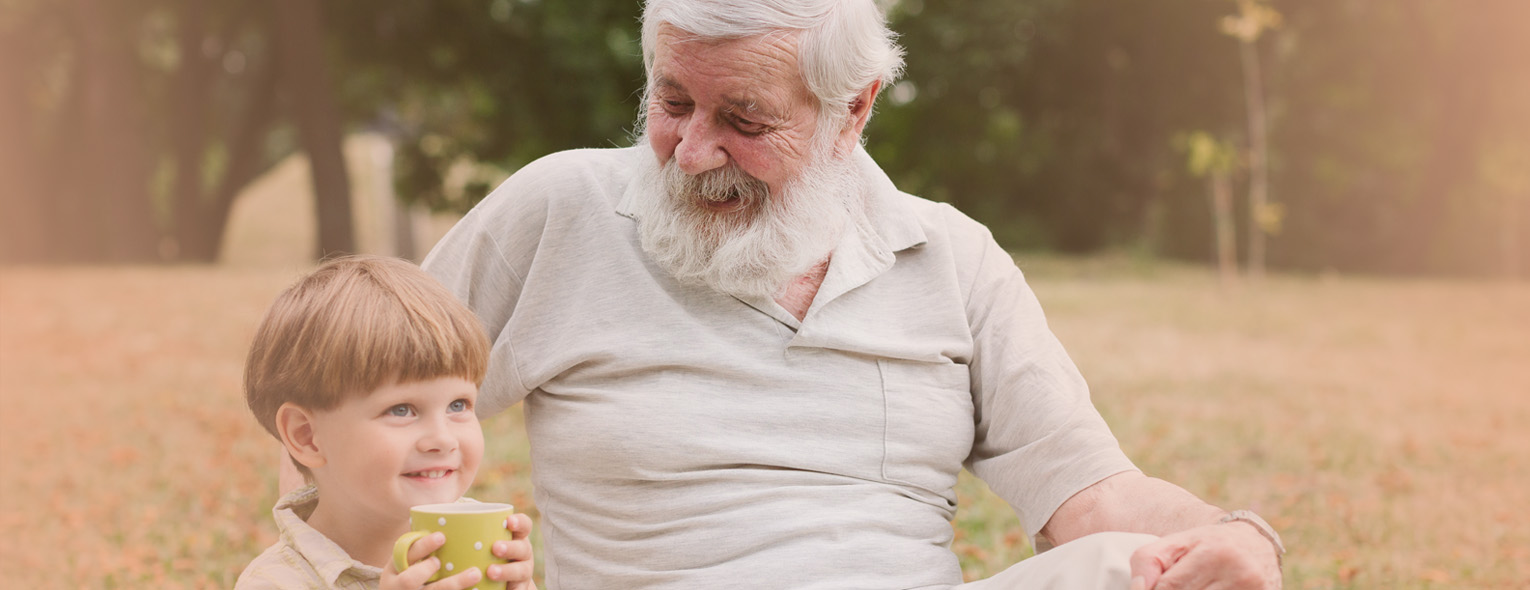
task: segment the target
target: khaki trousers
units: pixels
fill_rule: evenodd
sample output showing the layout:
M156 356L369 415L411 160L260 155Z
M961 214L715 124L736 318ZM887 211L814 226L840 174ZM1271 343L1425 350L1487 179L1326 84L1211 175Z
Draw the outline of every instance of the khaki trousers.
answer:
M989 578L957 586L952 590L1128 590L1130 583L1130 557L1140 547L1159 538L1151 535L1131 533L1107 532L1082 537L1026 559Z

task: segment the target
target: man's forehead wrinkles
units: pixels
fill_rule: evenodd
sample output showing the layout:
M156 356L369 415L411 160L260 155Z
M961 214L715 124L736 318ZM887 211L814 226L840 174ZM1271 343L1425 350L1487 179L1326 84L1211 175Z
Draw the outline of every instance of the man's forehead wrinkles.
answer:
M685 88L679 81L673 79L662 73L657 73L655 82L656 86L684 92Z
M723 102L733 109L737 109L752 113L761 112L769 112L769 109L762 109L759 105L759 101L755 98L747 95L742 97L734 96L723 96Z

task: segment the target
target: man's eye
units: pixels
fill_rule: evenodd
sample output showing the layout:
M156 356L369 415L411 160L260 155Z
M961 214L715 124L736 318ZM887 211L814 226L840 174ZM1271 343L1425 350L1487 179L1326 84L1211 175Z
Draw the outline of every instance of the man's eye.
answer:
M749 135L757 135L762 133L767 130L768 126L766 124L735 116L734 119L734 126L740 131Z
M463 412L469 409L468 401L459 399L460 400L453 401L449 406L449 412Z
M675 114L680 114L689 110L689 103L683 101L669 100L662 101L665 111Z
M399 404L388 409L387 413L391 416L404 417L408 417L413 415L413 411L411 407L406 404Z

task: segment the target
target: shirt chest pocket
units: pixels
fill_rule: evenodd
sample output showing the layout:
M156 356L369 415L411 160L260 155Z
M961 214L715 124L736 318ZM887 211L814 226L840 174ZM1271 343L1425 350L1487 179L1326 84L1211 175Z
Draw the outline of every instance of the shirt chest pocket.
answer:
M896 360L879 360L886 417L884 439L883 478L889 481L919 487L938 494L945 494L954 486L963 460L969 455L974 435L973 405L969 385L969 375L967 365Z

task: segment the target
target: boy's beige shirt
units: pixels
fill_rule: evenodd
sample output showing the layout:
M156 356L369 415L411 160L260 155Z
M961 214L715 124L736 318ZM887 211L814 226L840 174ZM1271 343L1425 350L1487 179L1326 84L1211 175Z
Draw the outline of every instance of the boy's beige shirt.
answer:
M318 489L308 484L281 498L272 510L279 533L279 540L249 564L237 581L235 590L260 590L269 589L292 590L374 590L379 588L381 569L352 559L340 546L305 522L318 503Z

